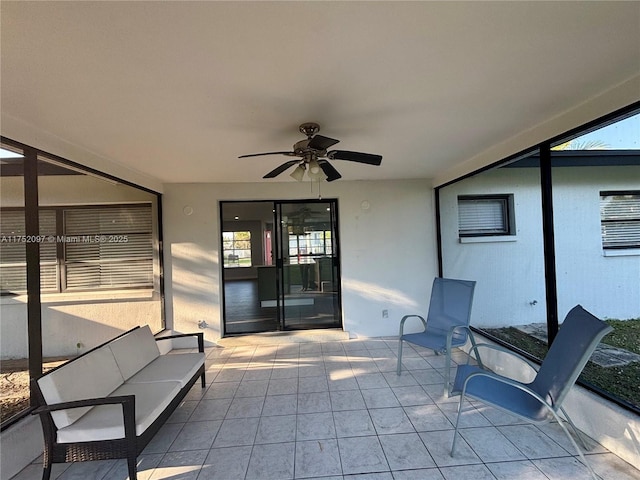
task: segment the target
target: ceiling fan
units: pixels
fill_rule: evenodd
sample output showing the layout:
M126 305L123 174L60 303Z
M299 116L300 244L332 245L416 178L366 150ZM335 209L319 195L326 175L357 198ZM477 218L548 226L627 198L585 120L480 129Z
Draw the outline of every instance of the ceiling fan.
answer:
M293 145L293 151L278 151L243 155L238 158L271 155L282 155L302 158L287 161L265 175L263 178L273 178L279 175L292 166L298 165L290 176L301 182L306 171L312 180L321 180L324 176L330 182L341 178L341 174L330 164L328 160L342 160L379 166L382 160L382 156L373 154L341 150L326 150L340 141L338 140L316 134L321 129L317 123L309 122L299 125L299 131L307 136L307 139L299 141Z

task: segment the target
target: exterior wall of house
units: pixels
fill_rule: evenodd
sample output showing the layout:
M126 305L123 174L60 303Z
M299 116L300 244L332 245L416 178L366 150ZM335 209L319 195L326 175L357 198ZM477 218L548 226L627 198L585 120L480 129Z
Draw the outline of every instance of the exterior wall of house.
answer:
M539 173L533 169L500 169L474 176L441 189L440 196L442 233L443 273L445 277L459 278L477 281L472 312L471 323L478 326L497 326L544 321L545 309L545 291ZM507 194L514 193L514 204L516 235L508 241L495 241L491 237L477 243L459 243L458 224L457 195L488 194ZM535 300L536 306L530 305Z
M615 318L619 319L640 318L640 249L628 251L629 255L617 256L604 256L602 248L600 214L600 191L613 190L631 190L640 191L640 166L623 166L614 168L598 167L559 168L553 169L554 193L554 219L556 234L556 263L558 282L558 310L561 317L577 304L581 304L588 310L601 318Z
M48 357L75 356L137 325L149 324L154 331L162 330L162 312L159 292L151 289L120 290L67 293L42 293L43 356ZM63 176L44 176L39 178L39 201L41 206L100 205L118 203L153 202L155 212L155 195L126 185L115 185L90 176L67 175ZM27 331L27 295L0 297L2 320L0 324L0 352L3 359L28 358ZM2 207L22 207L22 177L1 177Z
M546 322L540 183L538 170L526 168L503 168L482 173L443 188L440 193L442 228L443 264L445 276L477 280L471 324L488 327ZM640 317L640 255L608 256L603 255L600 225L600 190L640 190L640 166L592 167L554 168L553 183L556 262L558 284L558 312L561 319L575 304L580 304L599 317L624 319ZM489 237L477 243L460 243L458 236L457 195L490 194L514 194L516 235L511 238L493 239Z
M341 181L322 184L322 198L338 198L341 251L343 326L353 336L371 337L397 334L399 319L406 313L426 312L432 279L437 275L435 217L432 188L428 180L384 181ZM209 326L205 332L207 340L214 341L220 338L222 330L222 288L218 202L242 200L279 200L313 198L318 193L311 193L309 183L280 183L265 182L258 184L165 184L163 200L167 327L183 332L196 330L199 321L204 319ZM193 210L192 215L185 215L184 210L189 205ZM382 310L388 310L388 318L383 318Z

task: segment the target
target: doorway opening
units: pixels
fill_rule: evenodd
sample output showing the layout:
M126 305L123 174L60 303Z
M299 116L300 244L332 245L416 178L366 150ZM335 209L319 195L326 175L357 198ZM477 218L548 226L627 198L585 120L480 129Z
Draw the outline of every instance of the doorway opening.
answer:
M277 331L342 327L341 311L339 245L337 210L337 199L324 200L220 202L222 247L224 324L224 334L229 335Z

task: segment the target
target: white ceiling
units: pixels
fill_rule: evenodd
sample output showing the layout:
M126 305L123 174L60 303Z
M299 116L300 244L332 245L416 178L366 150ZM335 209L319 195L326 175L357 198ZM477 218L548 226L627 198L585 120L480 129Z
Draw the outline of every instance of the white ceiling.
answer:
M237 160L240 154L286 150L303 137L296 128L304 121L320 122L321 134L342 140L335 148L381 154L384 158L381 167L334 161L345 179L430 178L639 74L640 70L640 2L126 2L1 2L1 106L4 124L18 121L98 156L164 182L254 182L289 157L271 156ZM286 174L271 181L292 180Z

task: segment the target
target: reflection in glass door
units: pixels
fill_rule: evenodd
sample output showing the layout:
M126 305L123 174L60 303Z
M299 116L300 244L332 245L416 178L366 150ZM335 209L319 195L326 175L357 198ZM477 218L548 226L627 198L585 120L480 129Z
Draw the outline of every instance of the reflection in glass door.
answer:
M336 228L337 223L336 214L337 210L335 201L307 201L305 202L280 202L276 204L277 223L279 227L276 240L276 264L278 268L278 287L279 292L278 313L281 329L292 329L340 327L339 276L339 261Z
M224 292L224 334L236 334L275 331L279 330L341 327L339 282L339 260L337 226L337 204L335 200L293 202L260 201L256 202L221 202L221 230Z

